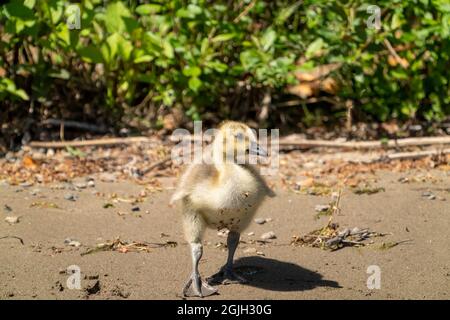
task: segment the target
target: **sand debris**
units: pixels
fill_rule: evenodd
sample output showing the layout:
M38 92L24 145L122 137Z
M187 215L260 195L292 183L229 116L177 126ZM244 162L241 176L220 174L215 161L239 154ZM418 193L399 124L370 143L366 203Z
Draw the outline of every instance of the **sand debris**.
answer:
M342 248L346 246L353 246L360 247L366 245L365 240L375 237L385 236L385 234L374 232L367 228L361 229L356 227L352 229L346 228L342 230L338 230L339 224L330 222L325 227L311 232L303 236L293 236L291 243L293 245L309 246L334 251Z
M124 241L119 238L117 238L113 241L102 243L97 244L97 246L93 248L89 248L86 252L81 253L81 255L85 255L101 251L116 251L121 253L134 252L150 252L153 248L171 247L175 247L179 244L174 241L167 241L163 243L134 242L128 242Z

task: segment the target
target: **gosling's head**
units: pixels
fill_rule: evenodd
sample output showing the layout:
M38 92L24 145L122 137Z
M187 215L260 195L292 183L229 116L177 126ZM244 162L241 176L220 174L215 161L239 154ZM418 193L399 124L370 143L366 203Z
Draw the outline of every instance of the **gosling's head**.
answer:
M219 127L214 140L213 149L213 156L216 161L224 161L228 163L232 162L238 164L256 164L256 160L258 156L267 156L267 152L258 144L257 138L255 132L249 127L243 123L232 121L225 122Z

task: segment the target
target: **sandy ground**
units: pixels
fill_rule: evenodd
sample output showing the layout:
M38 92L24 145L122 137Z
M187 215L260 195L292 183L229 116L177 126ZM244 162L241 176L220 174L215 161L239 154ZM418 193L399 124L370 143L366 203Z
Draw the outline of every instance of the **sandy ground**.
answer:
M219 286L219 294L209 299L450 299L450 209L450 174L440 171L431 171L438 182L410 183L398 183L399 174L380 173L377 185L385 188L385 192L369 195L356 195L346 189L343 194L340 214L333 219L342 227L368 227L374 231L391 234L385 237L374 239L375 244L360 248L349 247L333 252L315 248L290 246L293 235L303 235L326 224L328 217L315 219L314 205L329 203L329 197L301 195L281 189L277 190L278 196L265 202L257 216L274 219L262 225L254 223L244 232L236 257L236 267L251 281L246 285ZM130 182L96 183L96 187L72 191L57 185L22 187L4 184L0 186L0 237L17 236L24 240L23 246L17 238L0 238L0 299L181 299L181 289L190 272L191 265L188 247L183 238L178 209L168 206L173 180L168 179L164 184L167 188L151 195L137 205L140 210L133 212L131 203L115 203L113 208L102 208L108 201L105 197L94 195L93 190L108 194L113 192L122 197L137 195L144 187ZM155 242L176 241L178 246L152 249L148 252L131 252L103 251L81 256L88 248L120 236L123 241ZM226 255L225 248L216 247L216 243L227 241L212 230L206 234L204 256L199 269L204 276L212 275L224 262ZM66 283L69 276L64 271L70 265L79 265L81 272L81 290L67 288ZM372 265L379 266L381 271L381 289L367 289L367 268ZM274 231L277 238L269 244L249 244L250 239L257 239L267 231ZM413 241L382 251L378 246L383 242L407 240ZM67 237L81 242L81 247L72 247L63 243ZM428 189L439 198L434 200L426 199L421 194ZM4 221L6 216L19 216L19 222L12 225ZM60 208L42 208L32 203L55 203ZM69 192L77 195L77 201L65 200L63 196ZM246 253L245 248L254 248L264 254Z

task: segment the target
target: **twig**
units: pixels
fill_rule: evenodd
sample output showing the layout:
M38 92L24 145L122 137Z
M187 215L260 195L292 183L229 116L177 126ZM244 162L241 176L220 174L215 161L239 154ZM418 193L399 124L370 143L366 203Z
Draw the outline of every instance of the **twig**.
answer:
M59 148L72 147L95 146L99 146L112 145L123 144L144 143L148 143L152 141L146 137L127 137L125 138L111 138L97 139L77 141L33 141L29 143L29 146L35 148Z
M172 160L171 156L169 156L161 160L156 162L146 169L145 169L143 173L144 175L156 168L166 164L167 163Z
M144 106L152 99L153 95L153 91L149 91L148 93L141 102L137 105L133 107L133 109L137 109L143 106Z
M353 121L352 113L353 107L353 101L351 100L347 100L345 104L346 108L346 128L347 132L351 132Z
M374 160L374 162L387 160L412 159L417 159L425 157L434 155L438 156L441 155L450 154L450 148L446 148L448 149L438 150L429 150L413 152L404 152L385 155L378 158Z
M256 3L256 0L253 0L250 4L246 6L242 12L232 21L235 23L236 23L243 17L248 14L249 11L253 8Z
M312 98L304 99L291 100L284 102L276 103L275 106L278 107L289 107L296 106L304 104L311 104L323 102L327 102L334 105L338 105L342 104L338 101L328 97L310 97Z
M384 43L386 47L391 54L400 65L405 69L409 67L409 64L407 60L400 57L392 46L388 39L384 39Z
M24 242L22 238L15 236L2 236L4 237L0 237L0 239L12 238L17 239L19 240L22 245L24 245Z
M262 100L261 111L258 116L258 120L261 122L265 121L268 117L269 113L269 111L272 99L271 97L271 93L270 89L266 89L265 93L264 91L264 96Z
M333 148L356 149L368 149L391 148L429 145L450 144L450 136L436 137L411 138L399 139L395 140L395 139L384 141L380 140L376 141L347 141L343 142L339 141L313 140L307 140L299 137L295 134L282 138L279 142L280 148L302 148L325 147Z

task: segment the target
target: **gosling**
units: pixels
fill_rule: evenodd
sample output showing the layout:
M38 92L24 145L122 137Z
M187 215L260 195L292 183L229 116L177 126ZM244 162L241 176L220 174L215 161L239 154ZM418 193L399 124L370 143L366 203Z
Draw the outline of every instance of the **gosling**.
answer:
M217 293L217 288L210 285L216 284L247 283L246 279L236 274L233 270L233 258L240 239L240 233L248 226L264 198L276 195L267 185L250 159L260 156L267 156L267 152L259 146L255 135L247 125L238 122L228 121L221 125L204 159L209 159L209 163L191 164L180 178L179 186L171 198L171 203L182 201L182 217L185 236L190 245L192 258L193 270L183 290L183 295L189 297L193 296L204 297ZM200 276L198 266L203 253L202 242L203 235L206 227L219 229L225 229L229 231L227 240L228 256L226 264L215 274L204 282Z

